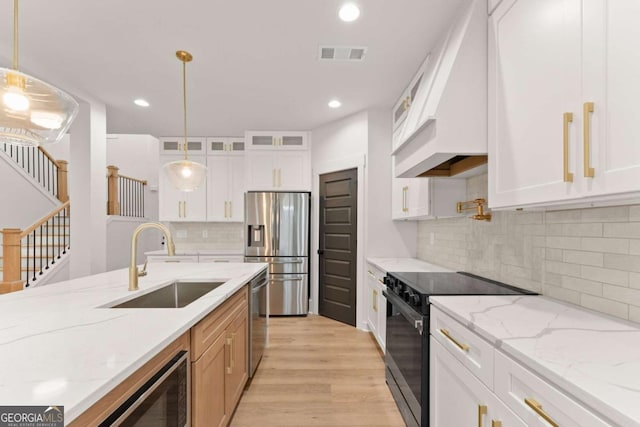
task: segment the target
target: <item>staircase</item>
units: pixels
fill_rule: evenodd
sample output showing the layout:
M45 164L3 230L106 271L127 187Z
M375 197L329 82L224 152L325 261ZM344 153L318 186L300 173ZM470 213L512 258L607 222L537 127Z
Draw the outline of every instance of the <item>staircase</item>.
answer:
M69 253L70 233L70 205L68 200L67 177L67 162L54 160L42 147L17 147L7 144L0 144L0 155L6 155L46 191L61 202L59 206L26 229L2 228L2 250L0 254L0 294L22 289L42 283L56 266L65 260Z

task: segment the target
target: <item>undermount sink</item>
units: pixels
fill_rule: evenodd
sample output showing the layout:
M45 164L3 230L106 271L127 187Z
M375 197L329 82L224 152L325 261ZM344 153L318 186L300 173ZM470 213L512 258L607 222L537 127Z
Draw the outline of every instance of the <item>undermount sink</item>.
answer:
M112 308L181 308L186 306L198 299L209 292L224 284L224 282L198 282L176 281L166 286L119 304L109 307Z

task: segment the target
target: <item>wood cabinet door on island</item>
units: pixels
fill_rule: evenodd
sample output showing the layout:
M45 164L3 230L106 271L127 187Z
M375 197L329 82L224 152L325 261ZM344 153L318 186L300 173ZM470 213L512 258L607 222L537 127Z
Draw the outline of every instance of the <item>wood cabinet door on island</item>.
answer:
M192 374L193 382L192 387L193 417L192 422L194 426L207 426L216 427L225 426L228 422L230 414L227 410L227 406L225 389L226 359L227 348L226 343L226 336L222 332L200 359L192 364Z
M225 413L232 414L238 401L239 401L248 378L248 330L247 307L243 306L235 312L235 316L228 327L227 338L227 344L229 344L229 360L224 390L226 405Z

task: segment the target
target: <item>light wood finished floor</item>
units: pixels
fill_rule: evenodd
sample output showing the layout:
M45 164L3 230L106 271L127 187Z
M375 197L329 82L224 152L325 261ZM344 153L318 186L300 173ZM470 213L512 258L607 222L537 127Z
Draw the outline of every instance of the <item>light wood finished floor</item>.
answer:
M373 339L370 334L324 317L311 315L307 317L269 318L270 343L251 383L244 393L231 423L230 427L307 426L366 426L405 427L404 423L384 380L384 362Z

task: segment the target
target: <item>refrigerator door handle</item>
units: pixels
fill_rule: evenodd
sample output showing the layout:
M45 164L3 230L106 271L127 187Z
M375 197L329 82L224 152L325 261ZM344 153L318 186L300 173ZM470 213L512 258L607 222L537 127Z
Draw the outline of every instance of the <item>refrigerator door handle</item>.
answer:
M292 260L276 261L268 261L268 263L273 264L302 264L304 261L300 259L296 259Z

